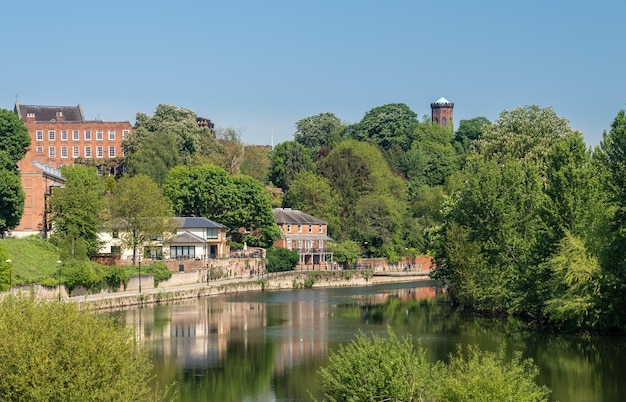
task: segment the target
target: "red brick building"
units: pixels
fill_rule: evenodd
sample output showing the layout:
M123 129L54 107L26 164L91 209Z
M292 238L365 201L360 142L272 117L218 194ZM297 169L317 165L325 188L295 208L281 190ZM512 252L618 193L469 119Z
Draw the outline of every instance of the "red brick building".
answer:
M59 169L63 166L73 164L76 158L106 161L105 160L122 156L122 140L131 133L132 127L129 121L121 122L106 122L99 120L85 120L81 106L55 106L21 105L17 101L13 110L25 124L31 138L31 144L25 156L18 164L23 189L26 195L24 213L19 226L12 232L13 236L23 236L37 233L46 236L49 229L46 214L47 198L53 185L62 185Z
M299 268L309 267L313 269L322 269L326 267L326 262L332 261L332 251L328 248L328 243L334 240L327 235L327 222L300 211L289 208L273 208L273 215L276 223L282 230L281 236L274 241L274 246L297 251L300 255Z

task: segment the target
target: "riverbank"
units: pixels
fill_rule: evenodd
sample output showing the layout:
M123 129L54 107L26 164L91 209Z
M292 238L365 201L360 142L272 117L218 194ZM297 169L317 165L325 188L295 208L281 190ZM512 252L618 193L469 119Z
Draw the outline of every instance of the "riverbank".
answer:
M63 300L79 303L86 307L97 310L126 308L141 305L159 304L164 302L230 293L253 291L274 290L302 288L366 286L387 283L421 281L429 281L428 271L420 271L387 273L373 272L369 270L361 271L303 272L289 272L268 274L260 278L249 278L227 279L204 283L198 283L162 288L144 289L140 294L137 290L92 294L67 298Z

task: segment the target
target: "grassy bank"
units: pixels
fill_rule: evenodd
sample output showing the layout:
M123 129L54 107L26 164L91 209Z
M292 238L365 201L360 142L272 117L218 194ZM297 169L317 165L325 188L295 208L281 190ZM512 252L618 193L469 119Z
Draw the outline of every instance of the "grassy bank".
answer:
M38 283L47 278L54 277L57 273L58 268L59 253L58 248L48 242L44 241L37 237L30 237L22 239L0 239L0 245L7 253L12 262L12 281L14 285Z

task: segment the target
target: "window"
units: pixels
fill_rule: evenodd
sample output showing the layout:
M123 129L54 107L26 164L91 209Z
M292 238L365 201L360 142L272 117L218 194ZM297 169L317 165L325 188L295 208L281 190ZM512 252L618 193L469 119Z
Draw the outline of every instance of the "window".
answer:
M302 225L300 224L298 224L298 233L302 233Z
M113 254L121 254L121 247L119 246L114 246L112 245L110 249L111 250L110 253Z
M123 140L127 139L128 136L130 132L130 130L122 130L122 138Z
M36 149L36 153L43 153L43 146L37 146Z
M54 141L55 139L55 131L53 130L49 130L48 133L49 141Z
M56 158L56 148L54 146L50 146L49 149L49 158Z
M291 233L291 224L287 224L287 233Z
M61 158L68 158L68 147L66 146L62 146L61 149Z
M442 126L445 127L446 127L447 121L445 117L443 118L442 119Z
M41 130L37 130L36 133L36 140L39 141L43 141L43 131Z
M78 158L80 155L79 146L73 146L73 158Z
M96 140L98 141L102 141L103 139L103 130L97 130L96 133Z
M108 156L112 158L116 156L115 147L116 146L109 146L109 154Z
M287 242L287 249L291 250L292 248L292 240L288 239Z
M319 227L319 233L323 233L323 225L320 224Z
M85 158L91 158L92 154L91 153L91 146L85 146Z
M97 146L96 149L96 158L103 158L103 147L101 146Z
M207 228L206 231L206 238L209 239L217 239L218 237L218 229L216 228Z
M298 240L298 250L302 250L302 240Z
M115 130L109 130L108 133L108 138L110 141L114 141L115 139Z
M170 257L173 258L184 259L191 258L195 258L195 246L171 246L170 249Z
M72 135L73 142L74 141L79 141L79 130L73 130Z
M116 230L115 229L112 233L112 238L115 239L119 238L119 232Z
M91 141L91 130L85 130L84 133L84 137L85 141Z
M308 228L309 233L312 233L313 231L313 226L314 225L310 224L309 223Z
M61 140L63 141L67 141L68 139L68 131L66 130L61 130Z

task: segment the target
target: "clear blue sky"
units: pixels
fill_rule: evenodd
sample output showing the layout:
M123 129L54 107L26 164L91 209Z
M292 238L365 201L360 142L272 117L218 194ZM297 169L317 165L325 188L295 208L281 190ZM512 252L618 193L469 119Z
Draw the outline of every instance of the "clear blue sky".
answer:
M531 104L553 108L559 116L567 118L573 128L582 131L588 145L597 145L619 110L626 108L625 1L371 1L320 0L316 1L173 1L145 0L69 1L19 0L2 5L0 65L0 108L12 109L16 98L23 104L60 105L82 105L87 118L134 122L137 111L152 114L160 102L190 109L221 127L240 128L245 144L270 144L273 128L274 144L293 139L296 120L329 111L348 123L358 122L369 109L391 103L405 103L420 116L430 113L430 103L442 96L455 103L455 123L481 115L495 121L501 111Z

